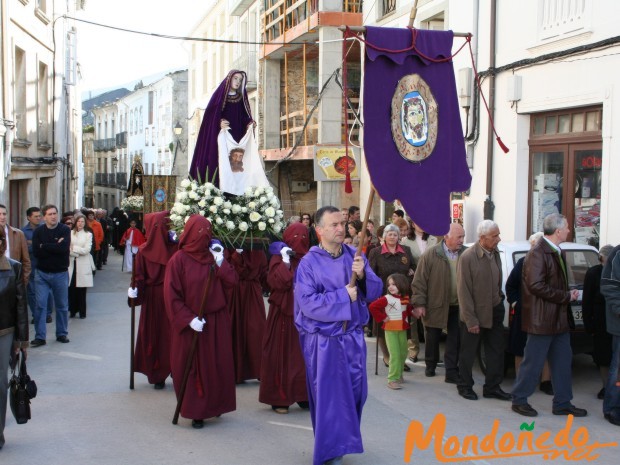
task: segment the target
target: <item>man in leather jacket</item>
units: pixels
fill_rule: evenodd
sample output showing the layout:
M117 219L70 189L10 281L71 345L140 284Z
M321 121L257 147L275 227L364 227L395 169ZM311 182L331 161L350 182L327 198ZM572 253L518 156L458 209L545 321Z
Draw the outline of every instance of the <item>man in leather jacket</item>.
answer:
M22 265L18 262L9 258L5 257L6 245L6 238L4 230L0 229L0 450L5 442L3 433L6 419L8 384L8 368L10 355L20 350L25 351L29 344L28 325L28 320L24 280L22 274Z
M537 415L537 411L528 404L527 399L536 389L545 360L548 358L551 371L551 377L554 393L552 411L554 415L562 415L587 416L587 411L571 405L572 395L572 374L571 370L572 356L569 330L575 326L569 302L579 299L579 291L568 287L568 266L559 246L565 241L570 231L565 217L557 213L553 213L544 218L543 225L544 236L530 249L524 260L522 279L522 328L528 335L523 358L512 392L512 410L522 415L532 417Z

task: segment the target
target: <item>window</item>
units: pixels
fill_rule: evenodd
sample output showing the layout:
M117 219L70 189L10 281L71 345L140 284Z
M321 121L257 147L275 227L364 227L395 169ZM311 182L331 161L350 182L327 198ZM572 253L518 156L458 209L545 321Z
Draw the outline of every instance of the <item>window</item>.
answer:
M396 0L382 0L382 16L385 16L389 14L394 12L396 9Z
M38 122L38 144L47 144L49 138L48 134L49 122L49 104L48 81L48 70L47 65L43 63L39 63L37 86L37 100Z
M148 125L152 125L153 123L153 117L154 97L154 92L149 90L148 95Z
M142 133L144 129L143 111L143 107L141 106L139 110L139 122L138 124L139 132Z
M28 136L27 117L27 108L26 89L27 85L26 70L26 56L25 51L17 47L15 49L15 110L16 138L22 140L26 141Z
M576 35L589 30L591 13L591 2L580 0L539 0L538 29L538 36L540 40L546 42Z
M530 189L529 234L541 230L544 217L551 213L561 213L567 217L571 231L568 240L597 247L600 225L602 168L603 164L602 139L602 107L591 107L556 111L533 115L531 119L530 134Z

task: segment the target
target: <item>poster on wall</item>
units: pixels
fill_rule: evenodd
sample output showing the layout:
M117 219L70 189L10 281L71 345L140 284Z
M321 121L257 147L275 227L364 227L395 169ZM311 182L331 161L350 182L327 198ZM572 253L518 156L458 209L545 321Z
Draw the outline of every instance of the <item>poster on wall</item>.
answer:
M349 147L348 152L348 156L345 156L345 147L340 145L333 145L329 146L316 146L314 158L314 181L344 181L348 163L348 169L350 174L351 180L359 180L360 174L360 150L356 147Z
M143 176L144 202L144 214L162 211L171 209L174 204L176 189L176 176L158 175Z
M463 224L463 210L464 202L461 200L451 200L451 223L456 223Z

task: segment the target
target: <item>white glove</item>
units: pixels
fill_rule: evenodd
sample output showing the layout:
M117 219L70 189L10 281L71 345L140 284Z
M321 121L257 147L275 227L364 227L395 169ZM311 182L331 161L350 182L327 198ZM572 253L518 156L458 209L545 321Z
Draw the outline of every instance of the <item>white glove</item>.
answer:
M280 253L282 257L282 261L286 264L290 264L290 256L288 253L288 252L293 250L289 247L283 247L280 252Z
M235 249L238 254L242 254L243 253L243 249Z
M194 330L197 332L201 332L203 331L203 327L206 323L206 322L203 317L202 321L197 317L196 317L190 322L189 326Z
M221 266L222 263L224 259L224 255L223 248L220 246L216 246L214 247L209 249L214 258L217 265L217 266Z
M128 287L128 291L127 293L129 298L137 298L138 296L138 290L139 289L130 287L129 289Z

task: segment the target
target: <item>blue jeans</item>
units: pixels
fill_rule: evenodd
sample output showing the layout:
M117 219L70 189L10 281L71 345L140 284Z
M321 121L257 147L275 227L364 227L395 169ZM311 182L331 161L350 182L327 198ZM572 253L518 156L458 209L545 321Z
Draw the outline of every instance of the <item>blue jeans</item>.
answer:
M603 413L612 415L615 418L620 419L620 387L616 386L617 379L620 366L620 336L617 335L613 335L612 346L612 360L609 369L609 373L607 383L605 389L605 395L603 403Z
M571 407L572 393L572 373L571 369L572 359L572 350L570 344L570 333L566 332L561 334L547 335L528 334L523 358L511 393L513 405L522 405L527 403L527 398L533 394L537 388L544 363L548 359L551 372L551 379L554 391L553 408L558 409Z
M68 334L68 287L69 283L67 271L52 273L37 270L35 280L37 309L34 315L35 337L37 339L46 340L46 331L47 299L49 294L52 293L56 310L56 337L65 336Z
M29 281L27 287L27 297L28 305L33 316L33 319L37 307L36 300L36 286L35 281L36 271L37 270L33 269L29 277ZM53 297L51 291L48 295L47 304L47 311L46 315L51 317L53 309Z

